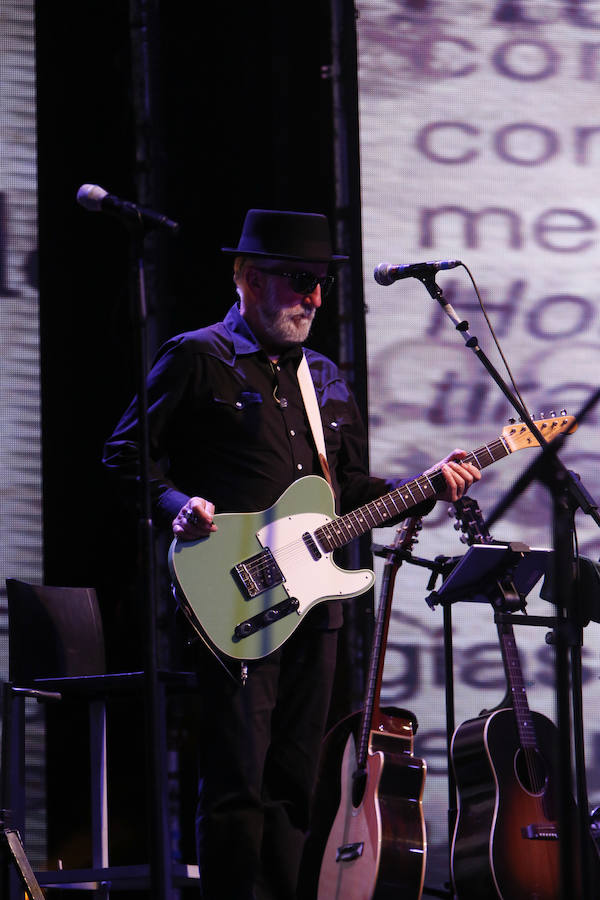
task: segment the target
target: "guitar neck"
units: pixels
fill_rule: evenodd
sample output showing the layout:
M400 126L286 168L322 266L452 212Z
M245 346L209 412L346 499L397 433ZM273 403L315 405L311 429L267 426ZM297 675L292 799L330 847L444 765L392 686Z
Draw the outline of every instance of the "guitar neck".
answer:
M397 567L392 561L388 560L383 571L381 596L373 639L364 708L359 739L357 755L357 769L364 769L367 760L370 736L375 716L378 710L382 678L384 656L388 630L393 589Z
M421 517L415 516L405 519L397 531L392 545L387 548L387 554L382 576L381 592L372 645L366 693L357 756L357 770L365 770L370 744L371 732L377 725L376 720L381 712L379 707L385 655L396 575L402 563L399 553L404 550L410 550L416 540L416 535L421 527Z
M445 481L441 468L429 474L422 474L417 478L349 513L335 519L316 529L314 534L324 552L330 552L345 545L374 527L380 526L405 513L423 501L430 499L444 489ZM482 469L508 455L511 451L502 439L498 439L468 454L463 461L472 463Z
M521 745L524 749L529 748L536 748L536 738L526 693L517 646L512 625L503 623L498 625L498 630L504 666L515 715Z

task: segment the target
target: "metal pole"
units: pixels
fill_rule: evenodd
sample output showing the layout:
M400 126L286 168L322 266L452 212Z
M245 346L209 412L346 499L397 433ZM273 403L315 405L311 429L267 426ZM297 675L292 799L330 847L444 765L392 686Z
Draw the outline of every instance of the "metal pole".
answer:
M149 443L147 413L146 380L150 357L158 342L156 290L158 242L155 233L145 234L132 234L132 301L136 305L133 314L137 344L137 374L138 418L140 433L140 478L139 543L143 569L141 586L145 631L144 653L147 750L146 768L147 772L148 831L151 884L151 896L157 900L171 900L172 864L169 838L165 762L162 751L167 724L163 721L164 711L159 693L157 620L159 612L158 570L149 486ZM130 0L130 20L132 89L135 126L135 173L137 200L142 205L155 206L157 199L159 130L152 73L156 28L155 22L156 4L151 0Z
M331 0L331 24L332 64L322 74L330 79L332 87L333 141L335 188L335 240L337 247L350 254L350 262L340 267L338 278L339 367L353 389L366 429L368 420L366 344L364 313L361 225L357 59L355 21L356 15L353 0ZM356 702L362 702L373 632L373 593L369 592L365 597L348 606L345 611L352 696ZM351 567L373 566L368 541L351 543L347 550L347 564Z

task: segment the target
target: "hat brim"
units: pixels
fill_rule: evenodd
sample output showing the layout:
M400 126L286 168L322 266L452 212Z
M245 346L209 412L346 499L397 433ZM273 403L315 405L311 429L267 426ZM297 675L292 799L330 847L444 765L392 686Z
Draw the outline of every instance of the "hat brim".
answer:
M313 262L326 263L337 262L341 263L349 260L349 256L333 254L326 257L318 257L296 256L288 254L279 254L271 252L255 251L246 250L239 248L222 247L221 250L224 253L238 256L288 260L302 262Z

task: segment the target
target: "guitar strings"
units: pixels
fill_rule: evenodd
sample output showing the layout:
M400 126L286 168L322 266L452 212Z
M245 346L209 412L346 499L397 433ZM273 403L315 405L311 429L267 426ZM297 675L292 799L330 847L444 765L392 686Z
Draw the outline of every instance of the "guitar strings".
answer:
M407 512L411 507L432 496L436 492L431 481L441 474L441 470L437 469L428 475L423 474L384 496L393 507L390 511L381 497L371 501L353 512L333 519L319 527L332 543L331 551L341 546L373 527L383 524L380 509L381 505L391 517ZM467 455L465 461L475 461L480 468L488 464L480 461L477 456L485 451L495 462L495 451L499 449L506 450L502 439L497 439ZM273 552L275 560L280 558L285 560L306 549L304 542L297 539ZM247 568L253 573L264 573L269 567L264 558L255 562ZM418 488L422 496L418 499L414 496L411 486ZM408 492L413 502L407 504L402 492ZM402 501L403 507L397 507L396 498Z
M363 533L363 527L368 530L369 524L364 515L369 514L373 521L373 526L383 524L377 501L372 501L359 509L326 523L320 527L328 537L334 539L332 549L340 546ZM437 469L429 475L422 475L410 482L391 492L387 496L396 509L396 515L406 512L420 501L415 499L410 485L417 487L423 495L421 499L429 499L435 492L431 481L442 471ZM500 437L466 455L464 462L474 461L481 469L496 460L496 451L501 450L506 453L505 443ZM305 547L304 541L296 540L280 549L272 556L277 560L278 556L283 559L289 558L289 553L301 552ZM248 569L255 573L264 572L268 567L267 562L255 562ZM407 504L401 491L408 491L414 504ZM400 498L405 505L404 509L398 509L394 497ZM479 455L485 452L490 456L490 461L479 461ZM354 529L359 528L355 535L350 524L354 518ZM380 498L379 503L391 514ZM341 534L343 529L347 529L348 535ZM423 489L424 484L431 493ZM340 533L343 542L339 543Z

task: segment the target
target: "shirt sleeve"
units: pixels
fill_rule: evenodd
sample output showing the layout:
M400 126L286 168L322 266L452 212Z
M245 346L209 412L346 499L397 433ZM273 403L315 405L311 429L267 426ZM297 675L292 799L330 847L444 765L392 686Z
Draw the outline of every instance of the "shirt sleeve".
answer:
M345 514L405 484L416 476L383 478L369 474L366 430L355 399L346 382L339 374L333 374L320 389L320 402L329 464L334 474L334 484L340 513ZM437 502L431 498L406 511L405 515L427 515ZM387 525L405 516L397 516Z
M163 460L165 453L168 431L185 395L193 367L186 341L173 339L162 348L147 378L149 465L149 484L151 500L159 519L165 524L170 523L189 498L177 488L167 475ZM109 472L118 477L125 489L133 493L139 484L140 472L140 432L138 414L138 401L136 396L121 418L113 433L104 445L102 462Z

